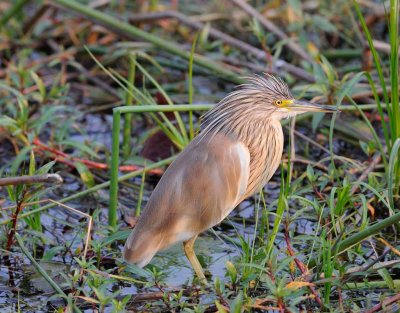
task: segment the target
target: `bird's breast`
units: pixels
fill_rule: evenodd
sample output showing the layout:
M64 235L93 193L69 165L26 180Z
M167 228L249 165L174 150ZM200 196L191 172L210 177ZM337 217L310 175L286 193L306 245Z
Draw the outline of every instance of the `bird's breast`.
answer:
M254 137L247 144L250 154L250 169L248 186L246 193L246 197L260 191L263 186L269 181L280 165L283 149L284 140L282 128L280 122L276 120L272 120L270 123L266 123L262 125L255 125L258 129L253 131Z

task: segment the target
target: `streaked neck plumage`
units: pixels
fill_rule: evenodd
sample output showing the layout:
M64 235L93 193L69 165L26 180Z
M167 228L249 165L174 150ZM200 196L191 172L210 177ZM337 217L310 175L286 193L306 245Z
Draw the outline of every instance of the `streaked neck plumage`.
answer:
M240 89L233 92L227 96L210 111L204 117L199 140L211 140L216 133L225 135L244 144L249 149L250 157L250 169L248 187L244 198L260 190L271 177L278 167L280 163L283 149L283 134L281 125L279 119L275 118L276 107L272 103L275 98L290 98L291 96L286 84L279 80L275 80L275 78L267 77L267 79L261 78L252 79L251 84L242 85Z

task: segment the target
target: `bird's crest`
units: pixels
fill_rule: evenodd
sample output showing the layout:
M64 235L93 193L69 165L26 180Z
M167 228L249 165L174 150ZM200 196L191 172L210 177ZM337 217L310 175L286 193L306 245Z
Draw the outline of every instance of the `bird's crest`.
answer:
M252 89L252 90L256 89L259 91L264 92L268 95L273 96L278 96L284 99L292 99L293 97L291 93L287 84L280 78L267 73L262 74L264 75L255 75L248 77L244 77L248 82L239 86L239 89Z

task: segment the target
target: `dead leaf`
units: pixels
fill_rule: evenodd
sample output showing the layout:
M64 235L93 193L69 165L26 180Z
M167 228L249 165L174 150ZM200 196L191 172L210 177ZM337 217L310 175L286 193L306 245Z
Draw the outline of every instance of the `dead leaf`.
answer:
M309 282L298 281L294 281L289 283L285 287L294 291L304 287L307 287L314 286L314 284Z

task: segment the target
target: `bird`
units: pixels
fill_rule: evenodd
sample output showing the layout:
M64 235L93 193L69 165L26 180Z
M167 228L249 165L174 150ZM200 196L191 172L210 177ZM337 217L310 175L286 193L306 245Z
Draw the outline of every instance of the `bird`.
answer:
M133 263L140 267L147 265L158 251L162 250L182 241L185 254L196 274L202 282L207 282L202 267L194 251L194 244L199 234L221 222L242 201L260 191L270 179L280 165L284 146L284 137L280 121L307 112L325 112L332 113L337 111L336 107L296 100L292 95L287 84L280 78L266 73L247 77L247 81L226 96L201 118L201 124L199 133L174 160L164 173L151 195L148 202L126 242L124 247L123 256L128 263Z

